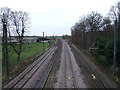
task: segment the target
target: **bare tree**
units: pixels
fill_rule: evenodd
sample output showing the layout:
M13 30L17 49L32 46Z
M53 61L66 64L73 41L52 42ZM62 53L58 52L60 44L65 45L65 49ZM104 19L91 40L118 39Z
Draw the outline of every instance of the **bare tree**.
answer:
M90 12L92 13L88 15L87 18L87 23L90 30L91 31L95 31L101 27L102 19L102 15L100 13L93 11L94 12Z
M101 26L102 22L102 15L100 13L93 11L94 12L90 12L92 13L88 15L86 21L87 19L87 25L88 31L91 31L91 45L93 43L95 36L94 32L97 30L99 30L99 29L102 25Z
M14 11L16 12L12 12L12 27L9 33L10 39L12 36L12 35L16 38L18 42L17 45L12 43L11 41L11 45L16 53L17 53L18 57L18 62L20 59L21 54L23 51L23 39L28 27L29 22L28 13L26 12L18 11Z
M102 24L101 24L103 28L106 27L106 26L111 24L111 21L109 17L104 17L106 18L103 18Z
M83 49L84 47L83 48L84 44L85 37L86 27L86 18L84 17L83 19L83 17L78 21L80 22L78 22L71 28L72 40L74 42L77 44L79 44Z
M72 34L72 40L77 43L79 42L79 44L82 48L87 47L92 44L96 36L95 37L95 32L101 28L102 26L103 19L101 14L97 12L90 12L92 13L86 16L88 17L82 17L79 22L74 25L71 30ZM84 44L86 43L86 39L85 41L86 38L88 42L89 40L89 43L87 42L88 45Z

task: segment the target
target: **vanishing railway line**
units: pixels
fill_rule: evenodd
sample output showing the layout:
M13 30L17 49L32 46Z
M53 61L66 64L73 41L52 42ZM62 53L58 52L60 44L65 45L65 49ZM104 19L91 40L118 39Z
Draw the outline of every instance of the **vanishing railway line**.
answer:
M57 49L53 57L52 56L52 60L54 60L54 62L50 72L48 76L44 85L44 88L53 88L54 86L55 81L56 83L56 72L57 72L59 68L60 60L62 49L61 50L62 46L62 43L61 42L63 41L59 40L58 40L57 44L56 42Z
M62 40L62 45L63 43L62 48L61 59L59 70L57 74L57 83L55 83L54 88L86 88L86 85L83 80L83 77L80 72L80 68L79 68L73 55L69 46L66 42L67 41Z
M43 74L46 70L50 71L48 70L51 69L46 67L51 67L51 66L53 62L51 59L53 55L57 48L58 47L54 46L52 47L43 55L39 58L25 70L18 76L11 81L11 82L4 86L4 88L11 88L9 89L16 88L20 88L18 89L25 88L34 88L36 86L40 79L41 73ZM46 75L50 73L48 71L48 73ZM44 80L43 81L44 83Z
M56 64L58 65L57 63L59 63L58 61L59 61L60 57L59 57L61 53L61 41L60 40L57 41L56 46L57 46L57 48L54 55L53 55L52 59L51 59L52 61L49 64L45 72L43 73L43 75L41 75L41 77L40 77L42 80L40 80L40 82L35 86L35 88L50 88L53 87L53 85L55 81L55 73L56 73L56 70L54 70L54 75L52 75L52 79L51 79L51 76L50 76L53 70L53 68L58 68L54 66ZM47 87L50 86L50 87ZM47 85L49 85L47 86ZM57 62L57 63L56 62ZM50 79L50 80L49 79Z
M20 74L10 82L2 88L7 88L11 89L18 88L16 89L29 88L68 88L110 88L113 86L109 84L111 83L105 83L106 79L102 78L105 76L103 76L99 73L98 72L95 66L91 63L87 59L82 53L82 52L77 49L73 44L69 43L68 43L64 40L58 40L56 44L55 44L44 54L33 63Z

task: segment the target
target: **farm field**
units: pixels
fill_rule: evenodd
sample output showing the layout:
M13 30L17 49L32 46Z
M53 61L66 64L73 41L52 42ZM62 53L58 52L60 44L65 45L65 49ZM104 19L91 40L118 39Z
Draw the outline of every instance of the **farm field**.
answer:
M43 44L41 43L33 43L29 44L24 44L23 48L24 46L24 50L22 54L21 53L20 61L22 61L30 57L30 56L34 56L35 55L41 51L43 50ZM17 64L18 63L17 59L17 55L14 50L13 50L11 46L9 46L9 58L10 66L13 66ZM48 47L48 43L45 43L45 48Z
M23 68L32 61L34 61L30 59L37 57L35 56L39 54L43 51L43 43L32 43L30 44L25 44L23 45L24 49L24 50L21 55L20 57L20 61L17 60L17 55L11 46L8 47L9 51L9 62L10 76L17 72ZM3 73L3 82L5 79L5 82L8 77L6 75L6 66L3 64L2 63L3 67L2 65L3 71L2 69ZM45 49L50 45L48 43L44 43L44 47ZM1 60L2 62L2 59Z

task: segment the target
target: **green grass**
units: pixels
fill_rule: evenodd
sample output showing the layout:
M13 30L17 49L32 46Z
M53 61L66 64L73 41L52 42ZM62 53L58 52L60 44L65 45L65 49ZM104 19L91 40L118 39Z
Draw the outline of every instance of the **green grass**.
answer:
M41 43L32 43L30 44L25 44L23 45L24 49L24 50L21 55L20 57L20 61L17 60L17 54L16 53L11 46L8 46L9 54L9 64L10 74L14 73L19 69L17 68L21 69L19 68L23 69L22 68L20 64L21 63L25 64L24 63L26 64L30 62L31 62L30 58L34 58L35 56L39 54L39 52L43 51L43 44ZM6 79L6 66L4 65L0 66L2 67L3 73ZM50 45L48 43L44 43L45 48L46 48ZM17 45L16 46L17 48Z
M9 78L10 78L15 75L15 74L20 72L20 71L24 69L31 63L35 60L36 56L40 56L41 55L41 51L43 51L43 43L33 43L29 44L25 44L23 45L24 49L20 57L20 61L17 60L17 54L16 53L11 46L8 46L9 54L9 66L10 76L7 76L6 73L6 66L4 65L2 65L2 74L3 72L2 77L2 83L3 83L9 80ZM55 40L54 42L48 43L44 43L45 50L46 52L46 48L47 48L55 43ZM17 45L16 46L17 48Z
M40 55L40 52L43 51L43 43L32 43L30 44L25 44L23 45L24 49L20 57L20 61L17 60L17 54L16 53L11 46L8 46L9 54L9 71L10 69L9 73L10 71L10 76L7 76L6 73L6 66L4 65L1 66L3 71L2 70L3 74L2 77L2 81L3 83L7 81L8 80L10 80L8 79L16 73L20 71L19 70L25 69L24 68L24 66L29 65L29 63L32 61L29 59L36 57L36 55ZM48 43L44 43L45 49L50 45ZM17 48L17 45L16 46ZM1 54L2 56L2 53ZM2 59L1 60L2 62Z
M23 45L24 49L24 50L21 55L20 57L20 61L22 61L30 57L35 55L41 51L43 50L43 44L41 43L32 43L30 44L25 44ZM10 66L14 66L18 63L20 62L17 60L17 55L14 50L13 50L11 46L9 46L9 64ZM48 43L45 43L45 48L48 47Z

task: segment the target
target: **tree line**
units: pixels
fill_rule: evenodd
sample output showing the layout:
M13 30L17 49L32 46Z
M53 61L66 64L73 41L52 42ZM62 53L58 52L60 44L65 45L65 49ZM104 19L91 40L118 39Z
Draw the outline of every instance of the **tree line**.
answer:
M85 16L80 17L80 20L77 22L75 24L71 29L71 38L72 42L78 45L83 49L91 49L91 48L98 52L96 53L99 55L103 54L101 55L108 57L109 57L110 60L113 59L113 51L116 55L117 61L119 61L120 64L120 57L119 53L120 53L119 49L120 47L120 43L119 45L120 40L117 39L120 38L120 2L119 2L114 6L112 6L108 15L109 16L103 17L102 14L96 11L93 11L89 14ZM114 50L115 48L116 50L116 52L115 53ZM110 56L111 54L112 56L112 57ZM111 62L113 61L108 61Z
M8 50L8 39L10 43L9 43L13 49L16 53L18 57L18 61L20 60L20 56L24 48L23 47L23 38L25 34L28 30L27 31L30 22L29 21L29 16L27 12L21 11L14 11L7 7L3 7L5 8L0 8L0 30L2 31L0 31L2 34L2 59L3 65L6 65L7 67L7 73L9 76L8 64L9 66ZM17 47L15 43L12 43L12 40L13 36L16 37L17 41L18 41L17 45Z
M73 42L77 44L81 44L79 45L84 49L88 49L93 43L96 37L99 37L99 35L104 35L105 37L104 33L101 32L105 31L107 34L106 38L107 37L111 37L112 39L113 35L111 36L113 29L112 22L109 17L102 18L104 17L99 13L96 11L92 11L89 15L82 17L81 18L71 29L72 39ZM87 45L86 47L84 43L87 43Z

